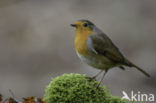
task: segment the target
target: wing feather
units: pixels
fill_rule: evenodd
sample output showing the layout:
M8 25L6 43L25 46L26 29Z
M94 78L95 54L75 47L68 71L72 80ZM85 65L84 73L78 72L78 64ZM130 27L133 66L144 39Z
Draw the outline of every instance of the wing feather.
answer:
M87 41L87 45L89 50L99 55L105 56L106 57L111 60L115 62L122 63L124 62L124 58L122 54L121 54L119 50L107 36L103 33L97 33L99 34L94 34L90 35Z

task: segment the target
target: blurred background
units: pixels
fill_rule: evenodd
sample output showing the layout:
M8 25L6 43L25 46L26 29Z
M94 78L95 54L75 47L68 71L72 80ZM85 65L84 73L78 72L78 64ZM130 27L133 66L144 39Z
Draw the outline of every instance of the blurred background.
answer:
M92 21L108 35L118 47L124 55L136 64L151 74L152 78L147 78L134 68L126 68L126 72L116 68L110 70L103 82L110 90L112 94L121 97L123 90L129 93L132 91L149 94L148 93L156 94L156 45L156 0L85 0L16 0L0 0L0 91L4 96L5 98L11 96L9 89L13 91L15 95L18 99L29 96L34 96L43 97L44 93L44 89L51 79L65 73L77 73L86 74L89 76L93 76L99 71L81 62L77 56L74 49L74 29L69 25L79 19L87 19Z

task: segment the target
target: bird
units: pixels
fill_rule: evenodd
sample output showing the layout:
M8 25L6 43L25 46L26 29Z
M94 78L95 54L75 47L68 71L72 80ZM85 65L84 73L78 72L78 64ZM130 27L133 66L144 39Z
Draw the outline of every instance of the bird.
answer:
M91 21L87 20L83 19L85 20L78 20L72 24L70 25L75 28L75 49L77 54L80 59L81 60L87 64L95 68L101 70L96 75L92 77L92 79L96 79L101 73L103 73L102 77L97 87L99 87L99 86L103 80L107 72L111 69L115 67L119 67L120 69L125 70L125 66L128 67L133 67L135 68L144 74L145 76L150 77L150 75L142 69L130 61L125 57L123 55L117 47L107 35L94 24Z

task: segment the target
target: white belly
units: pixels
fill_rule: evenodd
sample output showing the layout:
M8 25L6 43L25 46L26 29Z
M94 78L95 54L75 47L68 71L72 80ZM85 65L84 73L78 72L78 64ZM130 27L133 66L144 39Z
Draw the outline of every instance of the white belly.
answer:
M113 67L114 65L114 63L105 57L100 55L94 54L92 54L86 57L78 53L77 52L78 57L83 61L89 65L93 67L99 69L103 69L101 70L106 69L108 69Z

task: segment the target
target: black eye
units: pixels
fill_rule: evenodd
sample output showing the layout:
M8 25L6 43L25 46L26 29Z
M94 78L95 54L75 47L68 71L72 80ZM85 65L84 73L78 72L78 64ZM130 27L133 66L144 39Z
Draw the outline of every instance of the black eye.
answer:
M86 23L83 24L84 27L88 27L88 24Z

